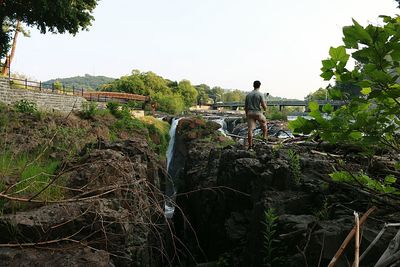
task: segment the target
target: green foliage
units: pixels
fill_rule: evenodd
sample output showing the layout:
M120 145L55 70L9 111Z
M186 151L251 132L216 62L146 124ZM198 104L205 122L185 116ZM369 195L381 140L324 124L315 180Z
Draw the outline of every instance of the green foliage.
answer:
M211 89L208 85L204 84L201 84L199 85L194 86L197 91L198 94L197 99L197 103L200 104L204 104L209 103L211 99L209 93L210 95Z
M280 240L278 239L277 228L277 222L279 218L275 213L274 209L270 208L264 212L264 220L262 223L265 227L263 232L265 255L264 262L264 266L270 267L278 265L282 263L282 258L278 256L280 247Z
M123 116L123 115L120 108L122 106L118 103L116 102L108 102L106 106L108 110L109 110L111 114L117 118L122 118Z
M397 179L392 175L386 176L384 180L380 181L376 179L373 179L363 173L355 174L345 171L340 171L329 174L333 181L339 182L343 182L357 185L361 185L366 188L373 191L378 193L391 194L400 195L400 190L392 186L396 183Z
M219 141L216 146L218 148L222 148L232 145L232 146L236 144L237 142L234 140L230 138L226 138L224 139L222 140L224 141Z
M395 167L396 170L400 170L400 162L396 162L394 167Z
M137 132L145 136L151 148L157 153L161 156L164 156L168 147L169 137L169 124L150 116L146 116L142 118L136 118L131 115L127 106L121 106L117 103L109 102L107 106L111 113L118 119L112 127L111 136L113 140L117 140L117 134L122 131L133 132Z
M221 101L223 101L223 97L225 90L222 88L218 86L216 86L212 88L210 93L210 97L213 99L214 103Z
M152 98L156 101L158 110L161 111L165 112L169 114L180 114L185 108L185 104L183 99L180 95L176 94L166 95L161 94L157 94Z
M114 127L119 130L126 130L131 131L137 129L144 129L147 127L138 119L130 116L124 115L114 124Z
M23 113L28 113L32 114L36 112L37 112L37 107L36 103L28 101L24 99L22 100L18 100L20 101L15 102L14 106L17 111Z
M299 185L301 180L301 171L300 158L299 156L294 150L290 149L288 151L288 155L290 162L289 161L292 176L293 180L296 185Z
M65 78L61 78L49 80L43 83L48 84L53 84L60 83L65 86L69 88L75 87L76 89L95 90L99 90L101 89L103 85L110 83L116 79L112 78L103 76L94 76L87 74L83 75L85 76L80 76Z
M36 26L42 33L46 33L48 31L54 33L63 33L67 32L74 34L89 27L93 18L91 14L97 4L97 0L80 0L70 1L58 0L26 1L5 0L1 2L1 18L0 39L0 60L8 53L9 46L12 36L12 32L6 30L6 24L15 24L17 20L30 26Z
M312 93L309 94L304 98L310 101L321 100L325 100L327 98L328 94L328 90L323 88L319 88L318 90Z
M229 91L224 93L223 96L223 101L226 102L243 102L245 101L246 93L236 89L236 90Z
M81 117L85 119L90 119L94 117L98 112L97 104L94 102L84 102L82 105L82 110L80 113Z
M10 193L27 196L32 196L40 191L49 183L56 172L60 164L60 161L49 160L41 161L35 160L34 155L24 154L17 155L10 151L4 151L0 156L0 177L14 177L17 183L12 187L8 189ZM58 185L63 182L61 180L51 186L38 196L38 199L43 200L54 200L62 198L62 191Z
M273 106L268 106L266 111L265 116L268 120L274 120L287 121L287 113L284 111L279 111L279 109L277 107Z
M170 87L168 87L169 82L160 76L159 76L152 72L141 72L137 70L133 70L131 74L132 75L124 76L109 83L101 87L103 91L122 92L136 94L153 96L156 93L160 93L168 95L172 94L172 91Z
M129 108L134 109L141 109L143 104L143 102L139 101L131 100L125 105Z
M55 90L62 90L63 88L63 84L60 80L56 80L53 84Z
M179 82L177 89L177 93L182 96L184 102L186 107L189 107L195 104L196 104L198 94L195 88L191 85L190 81L186 80L183 80Z
M145 125L148 130L149 134L149 138L148 139L151 145L152 144L153 144L153 148L157 154L158 153L161 157L165 155L168 147L169 141L170 135L169 137L169 132L170 126L167 122L159 120L151 116L147 116L140 118L140 119Z
M329 219L329 215L331 207L329 204L327 199L325 199L320 209L314 212L314 216L318 218L320 220L327 220Z
M84 140L87 135L87 129L83 128L79 128L62 126L59 126L55 129L57 132L54 139L53 147L52 149L56 152L62 152L66 159L70 159L79 153L81 149L83 144L82 140Z
M400 37L400 22L398 17L394 18L382 15L383 22L382 26L369 25L364 27L354 20L352 25L343 28L344 38L344 46L330 49L330 58L322 62L323 66L321 76L326 80L330 80L334 77L337 82L357 85L363 95L350 100L349 104L334 112L328 108L324 109L331 115L325 118L317 109L312 109L311 120L299 119L289 125L293 132L312 133L318 135L324 140L333 143L341 143L358 145L369 153L373 153L373 149L382 146L400 152L400 144L397 136L400 130L400 87L398 83L400 76L400 47L399 43ZM356 62L355 67L351 70L347 68L349 56L348 51L352 52L351 56ZM339 98L344 96L340 90L336 89L329 92Z
M20 194L27 195L33 195L41 191L52 179L60 163L58 161L54 161L42 163L31 162L26 162L26 166L21 174L19 183L14 190ZM63 195L60 187L55 186L51 186L39 195L38 199L45 200L54 200L61 199Z

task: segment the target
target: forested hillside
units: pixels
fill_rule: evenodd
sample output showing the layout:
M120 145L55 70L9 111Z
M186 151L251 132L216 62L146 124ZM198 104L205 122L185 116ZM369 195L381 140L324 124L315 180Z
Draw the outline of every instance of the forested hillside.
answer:
M84 88L82 89L91 90L98 90L100 89L102 85L112 82L115 79L110 77L102 76L94 76L87 74L83 75L85 76L78 76L66 78L58 78L47 81L44 83L54 83L58 82L67 87Z

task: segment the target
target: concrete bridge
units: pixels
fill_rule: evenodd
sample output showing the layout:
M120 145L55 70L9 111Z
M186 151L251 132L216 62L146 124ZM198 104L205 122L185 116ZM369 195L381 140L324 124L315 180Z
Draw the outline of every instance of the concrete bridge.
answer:
M309 102L316 102L319 104L320 108L328 103L330 103L333 107L335 109L346 104L347 103L346 101L334 100L319 100L315 101L301 100L285 100L283 101L279 100L277 101L267 101L267 106L274 106L278 107L280 111L281 111L283 107L304 107L305 111L306 109L307 111ZM244 102L228 102L224 103L216 103L211 105L212 109L216 110L220 108L229 108L232 110L236 110L242 107L244 107Z

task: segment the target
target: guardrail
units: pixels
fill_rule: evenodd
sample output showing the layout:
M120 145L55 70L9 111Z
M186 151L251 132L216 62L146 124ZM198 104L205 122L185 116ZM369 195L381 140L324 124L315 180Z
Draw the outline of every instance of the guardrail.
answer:
M44 92L60 94L81 95L83 95L85 91L83 88L68 87L62 86L58 86L53 83L43 83L40 81L30 81L27 79L22 79L10 77L9 79L11 87L18 88L29 90Z
M80 96L84 98L89 101L104 102L110 102L112 101L119 102L140 101L146 103L150 101L150 97L141 95L125 93L115 92L89 91L82 88L59 86L53 83L45 83L34 81L30 81L26 79L21 79L9 77L10 85L15 88L19 88L23 89L57 94L69 95Z

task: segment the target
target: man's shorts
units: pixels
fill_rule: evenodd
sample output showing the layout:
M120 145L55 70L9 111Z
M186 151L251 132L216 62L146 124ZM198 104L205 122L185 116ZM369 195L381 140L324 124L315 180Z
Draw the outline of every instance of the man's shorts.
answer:
M252 130L256 127L256 122L258 121L260 125L261 126L265 125L267 121L266 120L265 116L260 112L248 112L247 116L248 128Z

